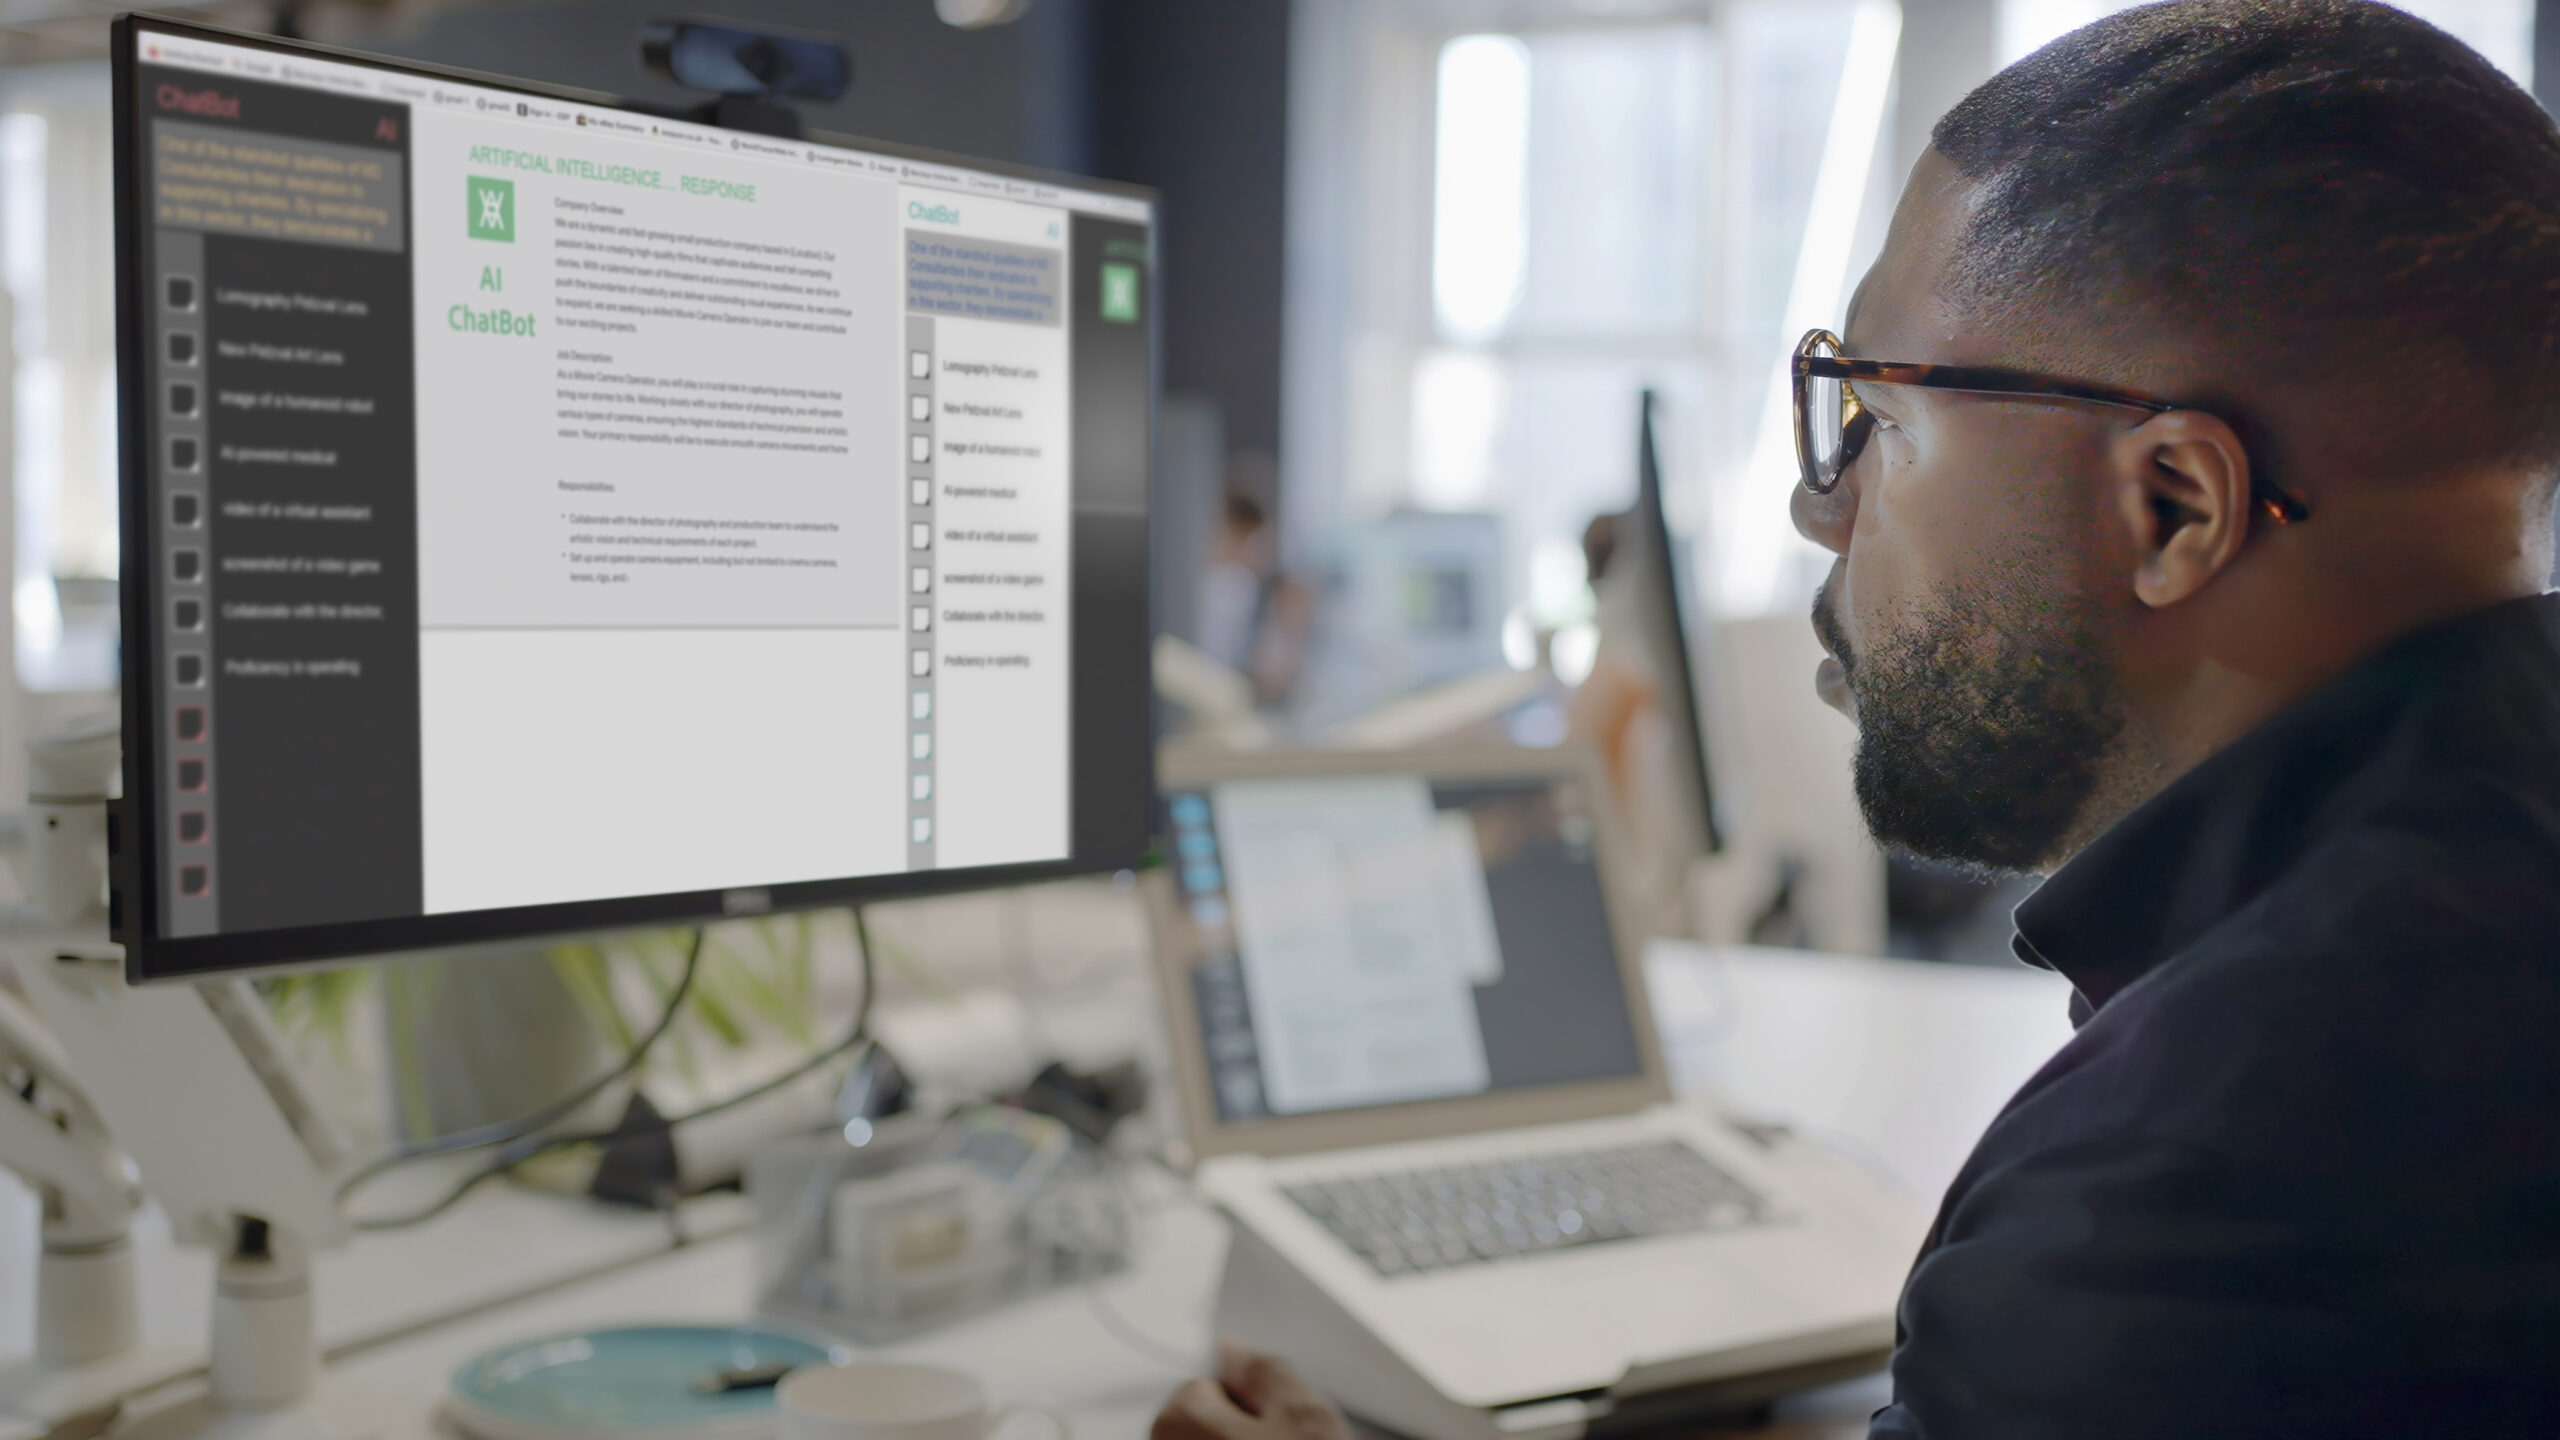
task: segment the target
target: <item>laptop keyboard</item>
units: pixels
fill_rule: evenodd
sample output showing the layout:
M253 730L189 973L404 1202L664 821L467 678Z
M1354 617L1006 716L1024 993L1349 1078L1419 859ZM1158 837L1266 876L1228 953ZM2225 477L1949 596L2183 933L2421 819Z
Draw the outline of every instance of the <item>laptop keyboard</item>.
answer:
M1422 1272L1633 1238L1735 1228L1767 1218L1766 1202L1689 1146L1674 1140L1626 1146L1538 1154L1458 1166L1380 1172L1287 1186L1283 1193L1383 1276Z

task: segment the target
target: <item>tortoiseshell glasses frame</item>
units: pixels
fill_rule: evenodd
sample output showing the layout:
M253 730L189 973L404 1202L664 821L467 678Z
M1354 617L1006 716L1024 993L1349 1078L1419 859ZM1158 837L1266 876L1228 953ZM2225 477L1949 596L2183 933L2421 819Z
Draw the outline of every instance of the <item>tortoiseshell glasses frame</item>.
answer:
M2080 401L2136 409L2155 414L2193 408L2149 395L2066 378L2002 368L1846 359L1839 336L1818 327L1801 338L1791 362L1791 391L1801 484L1813 494L1828 495L1862 450L1874 426L1850 382L1859 381L1983 394ZM2310 517L2305 503L2266 480L2252 468L2252 493L2258 508L2277 524L2291 524Z

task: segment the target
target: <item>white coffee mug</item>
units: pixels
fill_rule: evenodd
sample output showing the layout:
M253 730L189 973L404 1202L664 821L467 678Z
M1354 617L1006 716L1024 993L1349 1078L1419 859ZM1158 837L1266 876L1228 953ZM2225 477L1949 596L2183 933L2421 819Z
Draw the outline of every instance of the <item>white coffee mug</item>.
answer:
M936 1366L906 1363L859 1363L844 1366L810 1366L787 1375L777 1387L776 1404L780 1419L779 1440L985 1440L1002 1422L1023 1411L1041 1414L1053 1424L1060 1440L1072 1440L1066 1417L1051 1407L1030 1405L993 1406L984 1385L965 1373Z

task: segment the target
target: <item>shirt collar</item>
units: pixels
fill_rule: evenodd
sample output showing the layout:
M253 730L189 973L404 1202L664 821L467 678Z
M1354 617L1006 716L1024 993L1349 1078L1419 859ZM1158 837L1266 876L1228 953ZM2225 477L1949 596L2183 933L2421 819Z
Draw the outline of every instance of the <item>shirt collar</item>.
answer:
M2263 893L2325 832L2376 794L2400 715L2438 688L2429 683L2448 652L2524 643L2551 644L2553 596L2507 603L2419 632L2365 661L2195 767L2091 843L2016 908L2014 949L2021 960L2060 972L2075 985L2074 1024Z

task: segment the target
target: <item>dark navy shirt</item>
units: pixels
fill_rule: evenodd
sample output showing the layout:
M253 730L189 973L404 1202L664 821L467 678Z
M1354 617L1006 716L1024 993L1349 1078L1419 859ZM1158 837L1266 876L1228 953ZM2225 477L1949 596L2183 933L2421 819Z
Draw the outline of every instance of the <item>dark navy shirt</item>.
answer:
M2506 603L2399 641L2185 775L2062 867L2017 913L2020 955L2072 980L2077 1033L2002 1111L1952 1185L1903 1293L1891 1405L1874 1417L1873 1436L2560 1435L2560 595Z

